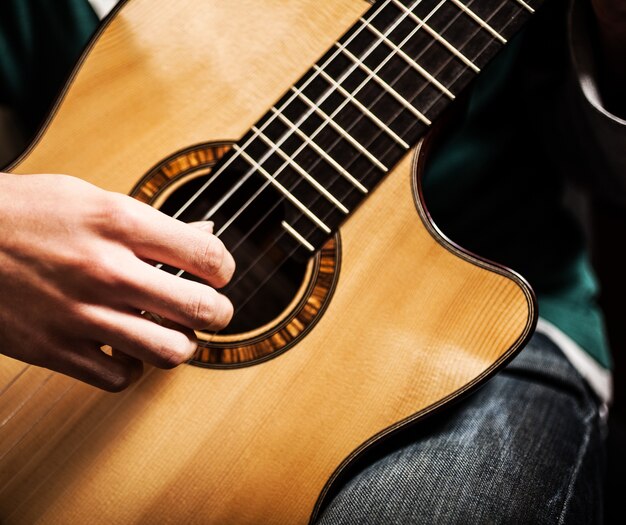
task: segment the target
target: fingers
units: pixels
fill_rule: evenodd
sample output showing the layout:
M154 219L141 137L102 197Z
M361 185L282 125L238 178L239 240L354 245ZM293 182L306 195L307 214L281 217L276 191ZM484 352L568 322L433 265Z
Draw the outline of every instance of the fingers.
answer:
M228 324L233 314L233 307L229 300L212 288L196 282L178 278L144 263L141 259L161 262L176 267L201 278L216 288L228 283L235 270L234 260L221 241L212 234L213 223L208 221L187 225L131 198L121 195L115 195L112 201L117 203L109 214L111 235L115 235L117 241L131 249L135 256L133 260L111 271L123 276L124 299L127 305L139 310L149 311L192 329L220 330Z
M127 388L142 375L144 362L160 368L173 368L189 360L194 354L197 348L197 341L193 331L180 326L167 327L162 326L131 312L121 312L111 309L99 308L91 314L92 327L88 337L94 340L84 343L69 342L62 345L64 358L60 361L56 359L53 369L101 389L116 393ZM113 348L112 354L108 355L100 349L100 343L94 341L104 341Z
M164 327L130 312L121 312L111 309L101 308L91 314L93 325L88 337L94 340L84 343L69 342L61 346L64 358L60 361L56 360L52 369L82 381L98 388L112 392L119 392L130 386L142 375L144 362L160 368L172 368L189 360L198 348L194 332L179 326ZM100 345L97 341L104 341L113 348L112 354L108 355L100 349Z
M119 392L125 389L142 376L143 368L141 361L126 355L115 354L110 356L101 351L98 344L87 344L79 350L71 348L72 352L56 370L98 388L112 392Z
M141 261L137 260L129 263L127 289L123 298L130 307L140 311L148 311L192 329L222 330L230 321L233 314L233 306L229 299L207 285L175 276Z
M212 234L214 224L207 222L187 225L133 199L120 195L110 200L116 204L111 205L99 230L130 251L116 252L115 265L89 263L90 271L98 270L97 283L104 283L101 307L90 306L82 309L84 317L81 332L91 340L105 342L116 350L110 357L100 350L95 343L78 358L76 352L72 352L73 359L60 371L100 388L111 391L121 391L141 375L142 362L162 368L171 368L190 360L197 348L197 342L193 329L219 330L227 325L233 314L233 307L229 300L212 287L222 287L230 281L235 269L234 260L221 241ZM208 282L211 286L177 277L148 264L145 260L160 262L186 271ZM136 311L150 311L179 325L171 327L159 325L141 317Z
M197 348L197 340L193 331L180 326L166 327L158 324L133 313L102 309L96 315L96 327L90 336L97 340L104 341L114 349L128 356L160 368L173 368L191 359Z
M115 237L131 248L139 258L160 262L182 269L205 280L215 287L221 287L228 283L235 270L235 263L233 258L219 239L205 231L172 218L147 205L125 196L119 195L113 201L119 203L114 206L114 211L109 212L109 222L107 226Z

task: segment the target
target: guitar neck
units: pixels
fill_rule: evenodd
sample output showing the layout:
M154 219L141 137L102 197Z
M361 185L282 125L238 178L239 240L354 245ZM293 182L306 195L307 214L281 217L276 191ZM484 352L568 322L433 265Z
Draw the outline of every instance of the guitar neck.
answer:
M234 171L243 183L251 176L259 177L277 193L283 203L285 217L281 224L283 241L291 244L289 249L305 256L317 250L404 155L427 131L435 120L534 12L542 0L378 0L342 38L259 120L215 169L206 189L227 169ZM186 220L198 220L198 216L185 209L179 214ZM202 213L205 218L215 213L215 207Z

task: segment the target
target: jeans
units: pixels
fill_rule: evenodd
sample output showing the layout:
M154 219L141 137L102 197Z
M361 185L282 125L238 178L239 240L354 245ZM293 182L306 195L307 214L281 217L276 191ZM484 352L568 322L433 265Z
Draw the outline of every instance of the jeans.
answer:
M473 395L444 412L405 431L378 447L338 491L322 512L318 523L322 525L340 524L471 523L602 523L602 494L605 454L604 449L605 425L598 402L580 376L550 339L540 334L535 334L525 349L504 369Z

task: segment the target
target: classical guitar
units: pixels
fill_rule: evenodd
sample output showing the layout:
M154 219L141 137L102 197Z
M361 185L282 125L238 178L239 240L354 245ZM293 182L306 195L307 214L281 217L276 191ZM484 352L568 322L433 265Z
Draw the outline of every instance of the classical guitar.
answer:
M64 173L78 175L106 189L128 193L185 221L209 218L239 264L227 291L237 309L231 326L220 334L198 333L202 345L191 363L172 371L148 370L140 381L122 394L108 394L51 372L3 358L0 364L0 512L4 523L301 523L313 520L334 480L355 457L386 435L433 412L475 388L511 358L529 337L537 314L532 292L520 276L462 250L444 238L429 218L421 198L419 179L425 148L416 146L435 120L536 9L538 0L331 0L179 0L129 0L108 17L74 71L49 118L30 148L8 169L15 173Z

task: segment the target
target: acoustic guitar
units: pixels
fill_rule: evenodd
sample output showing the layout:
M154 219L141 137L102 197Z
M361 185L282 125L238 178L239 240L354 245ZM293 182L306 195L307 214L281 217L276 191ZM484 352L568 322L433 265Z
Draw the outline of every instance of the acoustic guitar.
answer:
M192 362L171 371L148 369L140 381L121 394L106 393L54 373L5 358L0 361L0 516L7 523L304 523L314 519L335 479L369 446L468 393L501 368L530 337L537 315L532 289L517 274L468 253L447 240L431 221L421 197L420 176L426 149L420 141L440 115L539 6L538 0L289 0L131 0L122 3L104 22L73 72L44 127L26 152L8 169L14 173L63 173L76 175L109 190L128 193L185 221L210 218L239 265L226 291L237 309L232 324L220 334L198 332L200 347Z

